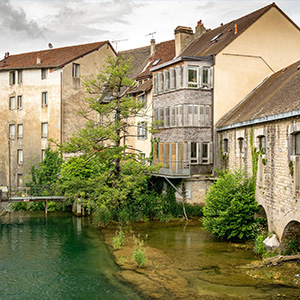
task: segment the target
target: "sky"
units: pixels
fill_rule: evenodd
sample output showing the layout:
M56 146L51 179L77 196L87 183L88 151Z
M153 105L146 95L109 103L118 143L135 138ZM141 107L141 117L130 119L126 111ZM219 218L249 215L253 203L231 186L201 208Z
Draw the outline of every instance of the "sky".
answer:
M273 1L257 0L248 1L242 0L229 1L225 0L209 0L179 1L167 0L163 1L157 0L140 1L118 0L48 0L0 0L0 21L1 25L0 38L0 58L4 57L5 52L12 54L43 50L47 49L50 42L55 48L99 41L109 40L118 51L150 45L151 33L156 32L153 36L157 43L174 38L174 29L178 26L188 26L194 29L198 21L202 20L205 27L212 29L251 12L271 3ZM279 0L275 3L300 27L300 0Z

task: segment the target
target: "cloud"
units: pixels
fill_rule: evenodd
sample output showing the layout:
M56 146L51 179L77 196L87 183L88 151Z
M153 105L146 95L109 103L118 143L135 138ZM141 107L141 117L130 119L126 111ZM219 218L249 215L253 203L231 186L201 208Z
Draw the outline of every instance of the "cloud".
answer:
M9 0L0 0L0 10L1 30L0 34L3 35L8 33L6 32L21 34L26 33L27 37L34 38L40 38L45 30L45 28L39 26L37 22L33 20L29 20L26 15L25 11L22 9L15 9L11 4Z

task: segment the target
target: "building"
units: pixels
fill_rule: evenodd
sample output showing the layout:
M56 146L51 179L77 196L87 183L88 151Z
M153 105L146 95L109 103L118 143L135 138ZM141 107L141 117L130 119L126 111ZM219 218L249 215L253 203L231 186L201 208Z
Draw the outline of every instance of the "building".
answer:
M273 3L247 15L212 30L206 30L201 20L197 23L194 33L191 28L179 26L175 29L175 57L168 61L164 60L151 68L153 75L153 105L154 117L158 126L158 132L154 134L155 148L154 152L155 156L154 162L164 164L159 174L168 178L186 178L188 197L192 202L203 203L204 193L211 180L207 178L213 173L215 158L214 154L218 150L215 141L215 124L267 77L299 59L300 33L298 26L277 6Z
M0 84L1 88L0 107L2 114L0 125L0 165L1 169L0 178L0 186L9 186L14 187L22 184L23 177L29 173L30 166L43 160L45 150L49 145L50 138L60 144L68 140L72 133L83 126L87 122L76 113L85 107L83 99L85 90L82 84L82 76L86 76L92 73L97 73L109 56L117 55L108 41L100 42L75 46L51 49L35 52L12 55L6 54L4 59L0 61Z
M262 85L256 88L223 119L217 125L219 153L219 166L232 169L241 168L245 170L248 175L256 175L256 199L262 211L262 216L266 217L268 222L268 231L276 233L283 244L288 236L297 235L299 244L300 240L300 111L300 60L267 78Z

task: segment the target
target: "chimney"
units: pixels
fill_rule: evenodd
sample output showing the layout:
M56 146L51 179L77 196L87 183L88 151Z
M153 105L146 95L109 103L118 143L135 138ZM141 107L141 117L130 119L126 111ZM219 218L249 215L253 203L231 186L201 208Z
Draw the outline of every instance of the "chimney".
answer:
M152 38L150 41L151 45L150 52L150 56L154 54L155 50L155 39Z
M236 23L235 25L235 29L234 34L236 35L238 32L238 28Z
M37 56L37 60L36 64L40 64L41 62L40 53L38 53Z
M9 57L9 52L6 52L4 58L5 59Z
M204 26L202 22L202 20L200 20L197 24L197 26L195 28L195 39L196 39L200 37L206 32L206 28Z
M174 34L175 32L175 53L176 57L180 55L180 54L189 44L194 38L193 30L189 27L185 27L179 26L175 29Z

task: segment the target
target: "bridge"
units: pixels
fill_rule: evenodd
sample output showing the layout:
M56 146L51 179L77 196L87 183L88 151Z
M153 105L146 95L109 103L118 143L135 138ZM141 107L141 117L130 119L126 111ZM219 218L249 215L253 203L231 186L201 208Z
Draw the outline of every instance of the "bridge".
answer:
M10 188L7 186L0 186L0 208L2 202L10 203L25 202L45 202L45 214L49 213L48 212L48 201L63 201L67 198L63 196L43 195L39 196L38 193L39 195L42 191L44 193L48 192L49 194L53 194L53 190L47 188L50 188L47 186L39 186L29 187L14 189ZM29 190L33 191L33 195L28 195ZM17 196L19 194L22 196Z

